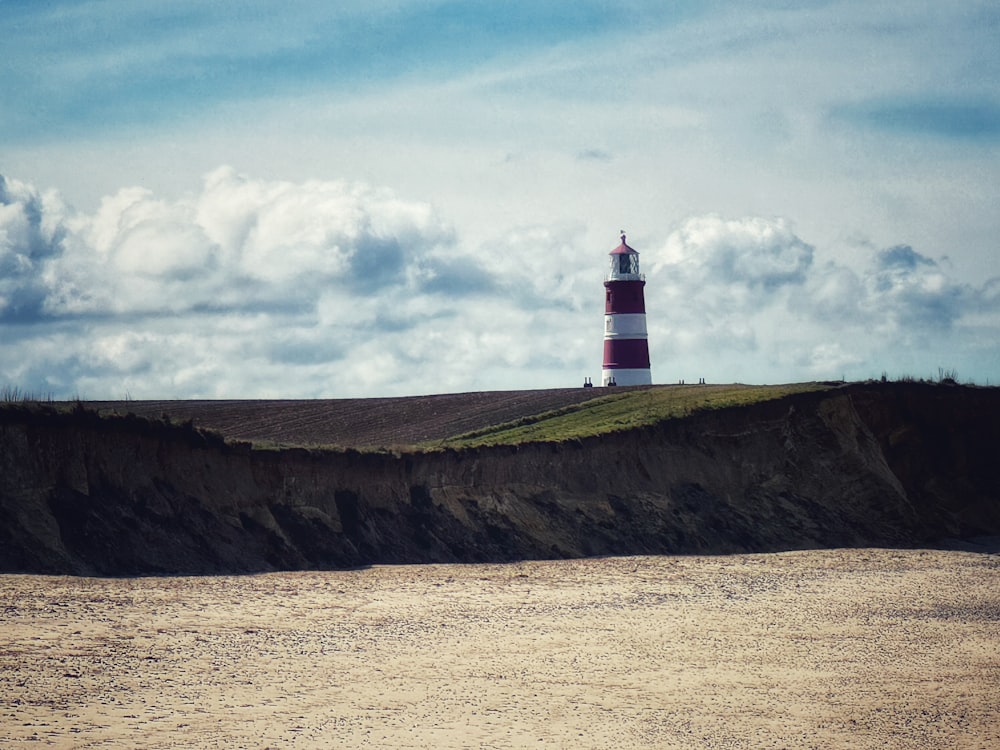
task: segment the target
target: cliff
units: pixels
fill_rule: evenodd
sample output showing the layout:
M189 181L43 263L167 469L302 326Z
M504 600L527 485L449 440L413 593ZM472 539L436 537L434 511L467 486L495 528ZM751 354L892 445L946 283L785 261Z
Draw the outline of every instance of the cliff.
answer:
M80 408L72 412L10 406L0 410L0 571L113 575L234 572L356 566L375 563L468 562L577 556L661 553L725 553L823 547L927 545L941 539L1000 534L1000 389L896 383L853 385L740 407L700 412L648 428L563 443L404 453L305 450L252 450L248 444L231 444L194 428L130 417L103 417Z

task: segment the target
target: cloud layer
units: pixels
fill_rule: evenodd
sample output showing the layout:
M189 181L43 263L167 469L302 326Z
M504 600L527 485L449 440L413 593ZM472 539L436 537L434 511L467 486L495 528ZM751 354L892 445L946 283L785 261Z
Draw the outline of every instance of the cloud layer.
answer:
M709 216L689 218L668 238L649 284L664 288L671 309L662 312L657 332L672 342L679 362L689 361L714 374L721 368L736 379L771 380L789 373L800 379L865 378L884 373L930 378L938 367L966 372L966 377L987 380L996 369L997 356L989 342L1000 320L995 278L978 287L953 280L941 263L903 244L873 252L860 272L837 262L814 263L816 249L797 236L786 220L754 218L732 220Z
M104 198L93 213L74 211L53 191L44 192L13 178L0 179L0 382L54 397L331 397L579 385L600 369L602 299L607 248L581 248L583 228L571 226L521 226L470 247L433 206L378 188L347 182L262 180L220 166L183 198L168 201L142 188L124 188ZM956 281L945 259L934 259L905 244L870 251L861 270L827 259L784 218L698 216L685 219L659 240L642 246L654 381L764 382L899 375L931 376L942 366L983 382L997 373L996 340L1000 340L1000 278L973 285Z

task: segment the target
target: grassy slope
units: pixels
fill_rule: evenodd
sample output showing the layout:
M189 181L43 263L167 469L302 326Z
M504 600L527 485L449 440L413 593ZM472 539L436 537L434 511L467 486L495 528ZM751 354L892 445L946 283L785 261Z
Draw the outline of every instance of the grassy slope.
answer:
M558 410L531 416L419 446L424 449L506 445L514 445L530 442L557 442L643 427L668 419L682 417L700 409L713 409L745 405L778 398L797 393L827 389L834 386L820 383L801 383L797 384L751 386L738 384L725 385L660 386L611 394Z

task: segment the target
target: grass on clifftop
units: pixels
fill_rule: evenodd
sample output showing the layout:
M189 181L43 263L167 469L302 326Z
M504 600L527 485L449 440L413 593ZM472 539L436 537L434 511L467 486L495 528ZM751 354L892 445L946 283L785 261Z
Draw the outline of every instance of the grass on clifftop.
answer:
M564 408L489 427L420 446L425 449L513 445L531 442L560 442L649 426L668 419L686 416L698 410L743 406L805 392L829 389L832 385L814 382L782 385L695 385L657 386L618 392Z

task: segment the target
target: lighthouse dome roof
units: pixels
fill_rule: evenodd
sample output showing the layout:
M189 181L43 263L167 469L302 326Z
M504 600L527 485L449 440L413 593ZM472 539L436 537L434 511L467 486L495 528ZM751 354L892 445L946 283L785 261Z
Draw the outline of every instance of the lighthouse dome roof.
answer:
M626 244L626 236L624 232L621 235L621 244L611 251L609 255L615 256L620 255L639 255L637 251Z

